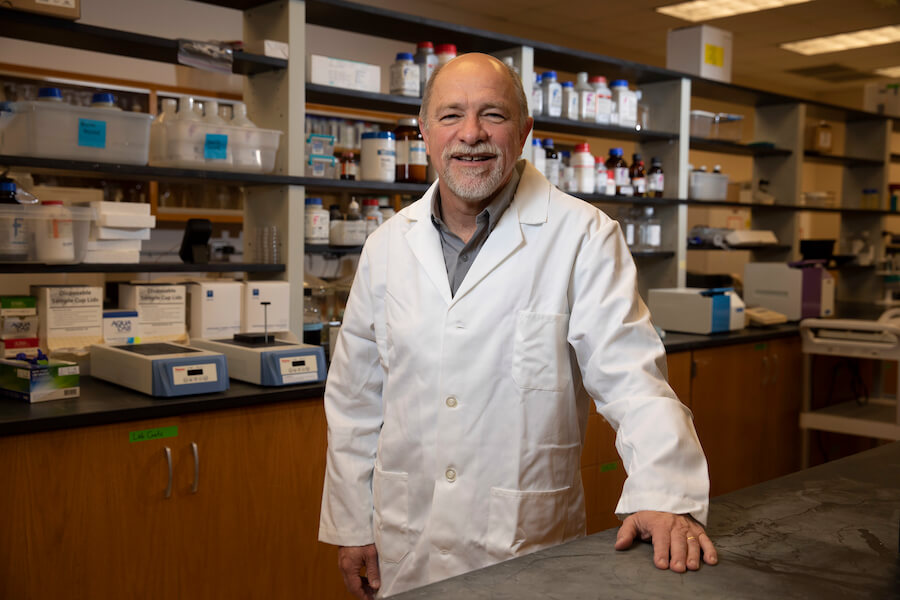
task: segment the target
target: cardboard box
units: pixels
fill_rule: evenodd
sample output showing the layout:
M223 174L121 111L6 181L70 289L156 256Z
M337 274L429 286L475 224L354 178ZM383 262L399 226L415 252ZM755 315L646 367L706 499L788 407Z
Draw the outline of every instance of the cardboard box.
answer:
M191 338L220 339L231 339L234 334L241 332L241 308L243 283L235 281L201 281L192 283L188 287L188 312L189 332Z
M310 58L309 79L310 83L376 93L380 93L381 70L379 66L355 61L346 60L311 54Z
M40 344L40 340L36 337L30 338L17 338L0 340L0 348L2 348L2 355L0 358L15 358L19 353L24 354L29 357L36 357Z
M66 204L76 204L80 205L87 204L94 201L102 201L104 190L97 188L69 187L36 185L32 188L31 193L38 198L41 202L52 201L60 201Z
M20 317L37 315L37 299L31 296L0 296L0 317Z
M185 341L187 336L185 319L186 297L186 289L184 285L131 283L133 284L119 284L119 309L129 309L138 311L141 336L144 341Z
M138 312L133 310L128 310L120 311L103 311L103 340L105 344L115 345L118 344L135 344L140 343L140 324Z
M36 315L30 316L0 316L0 339L38 338L39 321Z
M61 350L82 351L91 345L102 342L102 311L103 289L97 286L61 286L32 286L31 294L37 297L40 343L43 350L49 353Z
M244 42L242 45L243 50L249 53L287 60L289 57L289 44L273 40L255 40L257 41Z
M706 78L731 83L732 46L732 32L705 25L699 25L670 30L667 37L666 68Z
M1 359L0 364L0 396L3 396L31 403L66 398L77 398L80 394L80 381L78 364L71 362L51 359L38 364L25 361Z
M23 11L49 15L72 20L76 20L80 18L81 0L3 0L2 5L5 8L9 8Z
M289 283L281 281L257 281L255 282L244 282L241 327L241 332L261 332L265 330L264 323L266 316L262 302L269 302L267 314L268 332L289 331L290 293Z

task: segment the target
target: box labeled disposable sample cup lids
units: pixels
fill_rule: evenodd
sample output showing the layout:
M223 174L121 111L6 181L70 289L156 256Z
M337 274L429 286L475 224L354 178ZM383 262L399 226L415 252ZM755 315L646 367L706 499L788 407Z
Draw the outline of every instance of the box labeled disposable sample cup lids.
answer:
M119 308L138 311L141 336L143 341L186 341L186 325L185 321L186 293L185 285L175 284L151 284L132 283L119 285Z
M732 44L732 32L705 25L697 25L668 31L667 41L666 66L670 69L729 83L731 82Z
M189 308L188 313L190 338L230 338L241 330L241 308L243 283L235 281L199 281L189 284L188 289L189 293L188 298Z
M39 321L39 336L42 349L49 353L60 350L82 350L91 345L102 341L102 309L103 291L101 287L91 286L62 286L32 286L31 295L36 296Z
M263 332L266 313L263 302L268 302L267 319L269 332L285 331L289 330L289 315L290 293L289 283L280 281L255 281L244 283L241 329L242 332Z
M309 79L310 83L376 93L380 92L381 76L381 70L379 66L353 61L312 54L310 58Z
M75 363L53 359L41 361L27 361L0 359L0 396L32 403L65 398L75 398L80 395L79 378L79 366Z

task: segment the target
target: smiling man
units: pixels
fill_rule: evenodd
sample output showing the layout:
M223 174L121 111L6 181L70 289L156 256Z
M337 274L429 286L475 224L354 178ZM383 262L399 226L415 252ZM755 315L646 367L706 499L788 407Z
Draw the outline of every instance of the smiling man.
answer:
M584 494L580 478L580 459L590 401L617 431L617 446L628 475L616 512L624 519L615 547L626 550L637 537L653 540L655 565L681 571L717 561L715 550L702 528L708 509L708 469L688 412L665 381L665 352L636 289L636 270L617 223L592 206L560 192L526 161L518 159L533 123L518 75L487 54L466 54L437 69L425 90L419 123L439 179L422 198L374 231L363 249L328 378L325 397L329 442L319 539L339 546L339 566L349 590L359 599L386 596L579 537L585 534Z

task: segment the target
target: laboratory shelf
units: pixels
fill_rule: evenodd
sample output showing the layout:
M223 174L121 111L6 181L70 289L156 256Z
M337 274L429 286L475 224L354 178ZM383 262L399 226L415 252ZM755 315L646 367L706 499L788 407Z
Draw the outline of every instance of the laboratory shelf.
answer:
M800 413L800 429L808 429L884 439L900 440L900 424L898 420L897 403L892 399L873 398L865 402L849 401L819 409Z
M239 272L252 273L280 273L285 271L285 264L233 263L218 263L196 264L174 263L156 262L158 263L102 264L57 264L49 265L33 263L0 263L0 273L8 274L13 273L180 273L186 272L231 273Z
M69 20L2 8L0 12L0 22L4 25L0 34L4 37L68 47L166 63L178 64L178 40L169 39L83 24ZM286 69L286 60L242 52L233 52L233 73L247 75Z
M633 258L638 259L665 259L672 258L677 254L673 251L661 251L647 250L645 251L640 250L631 252Z
M391 112L405 114L413 116L418 114L421 100L420 98L354 90L318 84L306 83L306 103L319 104L348 108Z
M783 252L792 250L792 246L788 245L772 244L761 244L758 245L729 246L725 248L708 245L688 245L687 249L690 251L728 251L749 250L757 252Z
M304 251L308 254L319 254L329 256L340 256L352 254L359 254L362 250L363 246L334 246L326 244L305 244Z
M883 166L884 162L882 160L834 155L827 155L808 150L804 152L804 156L808 161L817 163L837 165L852 167L864 167Z
M895 211L872 209L810 206L806 205L749 203L723 201L689 200L680 201L690 206L703 207L742 208L749 208L755 211L818 212L850 214L865 214L882 216L892 214L899 214Z
M668 141L677 139L677 134L673 133L638 129L631 127L622 127L614 125L600 124L555 117L537 116L534 119L534 129L538 131L549 130L550 134L557 133L581 135L622 140L647 142L656 141Z
M316 178L308 177L295 177L290 179L290 184L306 186L308 191L361 193L386 194L399 194L422 195L430 186L425 184L367 181Z
M698 137L690 137L690 149L695 150L716 152L739 155L747 155L759 157L774 156L789 156L793 153L791 150L763 145L744 144L722 140L715 140Z
M178 182L190 182L201 180L242 185L285 185L294 183L297 178L281 175L163 167L48 158L6 155L0 155L0 167L24 167L38 173L96 178Z
M567 192L568 194L576 197L593 204L617 204L640 205L672 206L684 203L684 200L673 198L639 197L633 196L610 196L598 194L589 194L577 192Z

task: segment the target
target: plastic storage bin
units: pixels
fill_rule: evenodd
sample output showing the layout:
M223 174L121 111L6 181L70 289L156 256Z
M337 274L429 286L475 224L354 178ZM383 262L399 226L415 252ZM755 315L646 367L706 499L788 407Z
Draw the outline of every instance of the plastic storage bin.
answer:
M693 137L712 138L712 129L716 114L711 112L699 110L690 110L690 135Z
M148 163L149 133L152 116L147 114L53 103L28 101L11 103L13 114L3 113L4 126L0 127L0 153L14 155L142 165Z
M742 139L743 115L724 113L715 113L699 110L691 110L690 115L690 136L738 142Z
M689 198L696 200L723 201L727 198L728 184L728 175L717 173L695 172L690 173L689 184Z
M92 207L25 205L21 206L7 205L0 205L0 228L14 227L25 234L25 245L26 255L23 260L0 253L0 262L6 263L17 262L52 264L76 264L82 262L86 253L91 226L95 218L94 211Z
M310 155L307 159L304 171L305 177L316 177L328 179L336 179L336 160L334 156L318 155Z
M214 124L199 121L179 120L175 119L153 132L162 137L161 143L154 138L154 155L150 156L150 165L157 166L270 173L273 169L282 131Z

